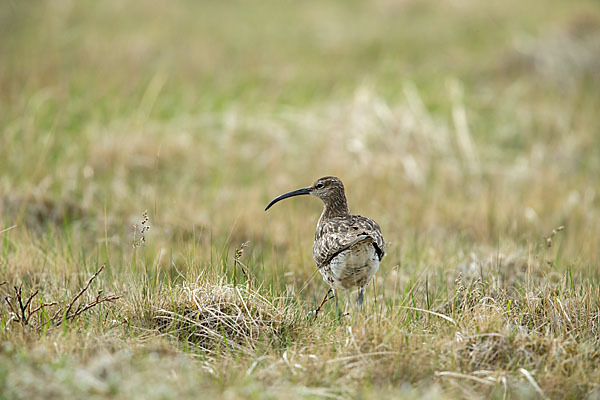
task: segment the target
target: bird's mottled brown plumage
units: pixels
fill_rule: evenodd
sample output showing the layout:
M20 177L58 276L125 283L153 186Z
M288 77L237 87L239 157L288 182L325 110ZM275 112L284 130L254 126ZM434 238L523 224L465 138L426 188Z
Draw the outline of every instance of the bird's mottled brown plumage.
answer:
M312 186L303 188L278 196L267 206L266 210L279 201L292 196L312 194L321 199L325 205L317 225L313 250L313 258L324 279L331 287L335 295L338 289L348 289L356 286L360 287L358 302L362 303L364 286L369 282L379 267L379 263L385 254L385 243L379 225L369 218L358 215L350 215L348 207L343 184L338 177L328 176L317 180ZM327 295L322 304L326 301Z
M329 264L332 259L340 253L355 244L363 240L367 237L371 237L380 261L385 254L385 243L378 224L369 218L358 215L349 215L335 217L319 221L316 231L313 249L313 257L318 267L321 268Z

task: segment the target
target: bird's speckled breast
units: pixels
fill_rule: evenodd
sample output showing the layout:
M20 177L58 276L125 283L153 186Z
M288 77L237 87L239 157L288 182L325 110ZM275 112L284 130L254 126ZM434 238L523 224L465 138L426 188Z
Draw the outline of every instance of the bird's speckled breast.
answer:
M353 246L334 257L329 264L321 268L320 272L326 282L334 289L349 289L356 286L363 287L369 283L379 268L379 258L373 245L373 240L365 240Z

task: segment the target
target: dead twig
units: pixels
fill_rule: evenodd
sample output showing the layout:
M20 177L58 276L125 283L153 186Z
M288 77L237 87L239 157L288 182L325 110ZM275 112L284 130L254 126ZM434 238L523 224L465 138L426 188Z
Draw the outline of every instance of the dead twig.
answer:
M14 286L14 295L5 297L5 300L9 307L16 320L23 325L28 325L30 318L32 314L30 308L29 309L32 299L40 292L37 290L30 295L24 302L23 298L22 289L22 285L20 286Z
M104 264L100 266L100 267L96 272L88 281L86 285L80 291L71 301L69 304L65 313L65 315L68 315L77 299L88 289L90 285L93 281L105 267L105 264Z
M32 315L39 311L43 308L53 306L55 306L59 304L56 302L52 302L50 303L43 303L39 306L31 311L31 313Z
M112 302L117 300L123 297L123 295L113 295L102 297L100 298L102 291L99 291L97 296L95 300L82 306L80 305L74 313L70 315L66 315L65 319L72 320L76 317L81 314L87 310L100 304L106 302Z
M39 292L39 290L37 290L31 294L27 300L24 306L22 304L22 298L19 294L19 301L21 308L21 314L23 318L24 324L27 325L30 317L32 315L29 308L30 304L33 299ZM21 286L18 291L21 292Z
M11 296L7 296L6 295L5 300L9 307L12 314L18 318L18 313L13 306L12 302L13 298Z
M37 290L32 293L24 301L22 286L13 286L14 294L5 297L5 300L15 321L19 322L22 326L29 325L31 317L43 308L49 306L57 305L57 303L43 303L32 310L31 305L34 298L39 294L39 290Z
M79 303L75 309L75 304L90 287L92 283L96 278L104 269L106 265L102 265L90 278L82 289L67 303L66 307L59 307L55 312L51 318L34 326L34 328L40 329L50 324L56 326L67 320L73 320L86 311L105 302L113 302L123 297L123 295L113 295L103 296L103 291L99 290L96 296L92 301L85 303ZM43 303L32 309L32 301L39 293L39 289L34 291L25 299L23 294L22 285L18 286L14 286L14 294L5 296L5 301L7 304L13 320L19 323L23 326L33 326L30 322L32 317L37 313L47 307L58 306L58 302ZM2 286L8 282L1 282L0 286Z

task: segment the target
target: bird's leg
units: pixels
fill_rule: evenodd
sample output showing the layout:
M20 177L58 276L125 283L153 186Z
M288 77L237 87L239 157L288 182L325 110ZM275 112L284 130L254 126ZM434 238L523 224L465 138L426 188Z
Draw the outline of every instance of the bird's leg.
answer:
M363 302L364 298L364 287L361 287L358 294L357 299L357 305L360 307L362 307Z
M338 292L334 291L336 298L336 310L339 321L343 321L345 316L349 315L348 313L344 312L344 308L346 304L345 300L340 306L338 299Z
M324 297L321 303L314 312L316 318L322 307L331 297L329 297L329 294L333 292L333 290L334 289L330 288ZM332 295L336 297L336 301L337 303L337 296L335 296L335 292L334 295Z

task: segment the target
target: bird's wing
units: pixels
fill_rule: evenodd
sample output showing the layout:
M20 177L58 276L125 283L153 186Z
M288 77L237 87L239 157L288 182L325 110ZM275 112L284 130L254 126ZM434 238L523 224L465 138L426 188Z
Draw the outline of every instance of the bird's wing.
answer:
M332 218L317 228L313 250L313 256L318 267L320 268L328 264L336 256L353 245L364 240L372 240L379 258L381 260L385 254L385 243L379 225L374 221L366 217L355 215L348 215L350 216Z

